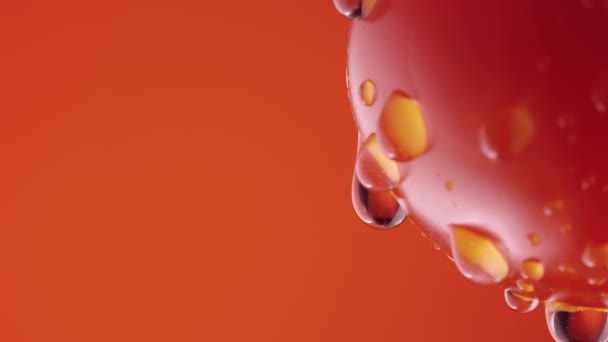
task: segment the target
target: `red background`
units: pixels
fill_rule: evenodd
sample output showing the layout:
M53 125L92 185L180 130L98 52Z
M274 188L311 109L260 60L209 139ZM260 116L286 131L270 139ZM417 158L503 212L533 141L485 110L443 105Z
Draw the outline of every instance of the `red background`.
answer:
M344 84L348 21L337 14L331 0L299 1L39 1L0 1L0 250L0 341L550 341L541 310L523 316L507 309L500 288L477 286L465 280L446 257L408 225L386 232L374 231L358 221L351 205L349 192L357 137Z

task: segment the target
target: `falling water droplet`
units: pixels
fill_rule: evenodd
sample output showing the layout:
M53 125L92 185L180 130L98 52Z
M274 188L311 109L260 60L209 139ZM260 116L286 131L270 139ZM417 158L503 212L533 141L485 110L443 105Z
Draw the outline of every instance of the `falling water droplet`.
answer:
M355 210L361 220L367 223L373 227L381 229L392 228L402 223L407 216L405 211L395 198L394 194L390 191L375 191L365 188L358 180L355 175L353 180L352 199Z
M534 125L530 114L528 110L521 106L516 106L512 107L504 108L498 110L490 116L492 121L486 123L480 130L480 146L483 153L488 159L495 160L509 160L521 154L529 144L532 139L534 132Z
M546 307L546 318L550 333L557 342L568 342L572 341L593 342L606 342L608 339L608 315L604 309L577 307L566 305L559 303L548 303Z
M390 157L397 160L406 161L419 157L424 153L427 147L427 133L421 110L417 102L401 92L394 92L385 105L380 118L379 125L380 130L379 137L383 146Z
M496 245L495 240L491 238L478 229L459 225L454 225L452 228L452 248L455 260L458 268L464 276L480 284L488 284L497 283L505 279L509 272L509 266L505 258Z
M348 18L355 19L360 17L365 18L369 16L375 8L377 0L334 0L334 4L336 8L340 13Z
M340 13L348 18L353 19L357 18L361 16L361 0L334 0L334 4L336 8Z
M384 191L393 189L401 182L403 173L405 172L404 167L400 168L397 162L387 157L383 152L377 141L376 135L372 134L362 145L357 156L355 172L361 184L367 188L379 191Z
M539 300L535 297L531 297L527 294L523 294L517 289L506 289L504 293L506 304L512 309L520 313L525 313L530 312L537 308L539 304Z

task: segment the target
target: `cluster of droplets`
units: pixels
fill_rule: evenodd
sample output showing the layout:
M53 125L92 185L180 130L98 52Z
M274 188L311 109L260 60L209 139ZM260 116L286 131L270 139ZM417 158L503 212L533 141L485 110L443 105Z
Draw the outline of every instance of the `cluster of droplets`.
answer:
M378 123L378 131L360 139L353 180L353 201L358 215L366 222L377 228L391 228L403 222L406 217L405 211L393 191L405 178L407 170L407 162L414 159L423 154L427 147L427 138L425 125L420 108L417 102L402 91L394 91L382 107ZM376 86L371 80L365 80L359 88L360 98L364 105L372 107L376 105ZM454 185L445 185L450 187Z
M370 108L377 108L380 113L376 132L366 136L360 136L352 189L353 203L358 216L370 226L381 229L396 227L406 219L407 214L394 191L406 179L408 162L423 155L428 147L428 137L422 109L419 102L401 90L394 90L385 102L378 103L376 83L368 79L359 84L357 101ZM451 249L456 266L464 276L479 284L499 284L516 274L504 253L506 249L498 239L478 227L463 225L451 225ZM531 142L537 129L529 109L524 102L493 109L493 113L479 131L479 144L481 153L490 161L508 161L524 153ZM551 299L545 303L547 323L551 334L556 341L608 341L608 309L568 305L566 301ZM504 292L505 301L510 308L521 313L531 312L538 307L541 301L535 293L536 287L546 274L545 266L538 258L527 258L519 266L519 276ZM334 0L334 4L340 13L351 19L363 19L371 16L378 0ZM582 255L582 263L592 269L608 269L608 244L600 245L588 244ZM603 114L608 109L608 77L602 77L594 88L591 98L597 111ZM546 217L556 217L564 211L564 200L558 199L546 203L542 211ZM572 116L560 116L557 121L559 127L565 129L573 128L576 122ZM597 181L593 175L581 180L581 188L586 191L594 187ZM575 274L577 269L568 264L562 263L557 266L557 271L564 274ZM587 278L587 283L592 286L602 286L607 282L605 277ZM541 245L541 239L537 233L530 233L527 238L532 246ZM563 222L560 230L565 233L573 229L569 222ZM444 186L447 191L452 191L454 187L453 181L445 181ZM576 135L568 135L568 142L575 142Z

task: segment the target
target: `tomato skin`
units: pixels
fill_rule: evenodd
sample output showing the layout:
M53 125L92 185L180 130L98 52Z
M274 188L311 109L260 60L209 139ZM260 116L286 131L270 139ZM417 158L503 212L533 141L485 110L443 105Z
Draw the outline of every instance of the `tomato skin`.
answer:
M353 21L348 52L348 83L357 127L363 139L375 133L381 140L383 107L397 90L417 101L423 114L428 142L425 152L413 160L399 161L408 165L408 174L393 193L414 221L441 246L454 256L453 225L466 225L482 231L494 242L509 264L509 275L499 281L504 288L513 288L521 277L521 263L530 258L540 259L545 269L544 276L534 283L533 295L543 300L567 296L571 305L605 305L601 292L608 292L608 282L592 282L608 276L605 267L591 267L584 262L583 253L590 244L600 245L608 243L608 230L605 226L604 213L608 208L608 156L603 151L608 145L608 116L602 112L603 100L608 98L608 44L602 43L608 35L608 8L598 1L590 7L576 1L556 0L467 1L429 0L378 0L370 16ZM376 85L374 105L362 101L361 86L368 79Z

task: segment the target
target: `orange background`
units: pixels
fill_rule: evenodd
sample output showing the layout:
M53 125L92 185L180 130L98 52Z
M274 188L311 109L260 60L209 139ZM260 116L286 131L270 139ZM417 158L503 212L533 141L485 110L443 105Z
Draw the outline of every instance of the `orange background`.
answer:
M348 21L337 14L331 0L299 1L30 1L0 1L0 228L0 290L0 341L537 341L550 341L541 310L522 316L505 307L500 288L475 286L459 275L454 266L413 228L406 225L387 232L374 231L358 221L350 203L350 184L356 148L356 134L350 111L344 81Z

